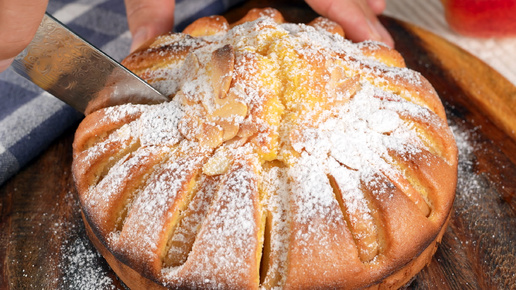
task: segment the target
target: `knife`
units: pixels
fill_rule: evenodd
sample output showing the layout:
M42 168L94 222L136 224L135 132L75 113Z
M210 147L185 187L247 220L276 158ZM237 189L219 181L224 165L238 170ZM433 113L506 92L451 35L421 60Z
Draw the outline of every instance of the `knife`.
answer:
M73 32L64 25L50 15L46 13L31 43L13 61L12 68L19 74L66 103L81 112L87 114L101 108L126 103L160 103L169 99L126 68Z

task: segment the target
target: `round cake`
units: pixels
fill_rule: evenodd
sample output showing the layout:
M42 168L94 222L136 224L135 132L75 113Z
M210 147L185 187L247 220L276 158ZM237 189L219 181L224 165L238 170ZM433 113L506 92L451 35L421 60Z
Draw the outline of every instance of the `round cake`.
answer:
M397 288L405 285L430 261L445 230L453 204L457 174L457 149L440 100L429 82L418 73L407 68L399 53L378 42L353 43L345 39L341 27L325 18L318 18L308 24L286 23L278 11L269 8L252 10L240 21L230 24L221 16L201 18L179 33L163 34L128 56L122 63L167 96L171 101L159 104L124 104L100 109L88 114L77 130L74 142L73 172L88 235L122 281L132 289L177 288L256 289Z

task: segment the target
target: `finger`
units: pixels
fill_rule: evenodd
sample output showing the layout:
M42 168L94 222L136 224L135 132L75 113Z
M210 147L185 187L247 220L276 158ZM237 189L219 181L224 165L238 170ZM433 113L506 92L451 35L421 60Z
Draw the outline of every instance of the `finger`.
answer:
M382 13L385 9L386 8L386 4L385 0L367 0L367 3L369 7L370 7L374 14L378 15Z
M390 35L378 20L374 12L369 7L365 1L345 0L306 0L307 3L318 13L338 23L344 30L347 38L357 42L368 40L372 40L381 41L392 47L394 43Z
M0 71L5 70L10 64L13 58L21 52L30 42L34 36L41 22L49 0L18 1L6 0L0 0Z
M376 15L380 15L385 10L386 6L386 1L384 0L367 0L367 4ZM382 37L383 41L392 47L394 46L394 42L391 36L385 28L378 20L377 17L374 22L373 21L374 25L376 25L379 32Z
M385 27L381 24L377 17L375 17L371 20L372 22L372 24L376 29L380 35L381 37L380 41L392 48L394 47L394 41L392 37Z
M126 9L129 27L133 38L131 49L133 51L148 40L172 30L174 23L174 16L175 0L125 0Z

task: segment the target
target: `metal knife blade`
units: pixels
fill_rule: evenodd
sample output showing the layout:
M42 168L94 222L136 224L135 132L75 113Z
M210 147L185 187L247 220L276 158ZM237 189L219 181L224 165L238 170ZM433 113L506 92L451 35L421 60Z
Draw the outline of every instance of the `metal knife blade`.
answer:
M11 66L17 73L26 78L53 95L83 113L87 114L100 108L125 103L157 103L169 100L147 83L107 55L71 31L64 25L50 15L46 13L34 38L27 48L18 55Z

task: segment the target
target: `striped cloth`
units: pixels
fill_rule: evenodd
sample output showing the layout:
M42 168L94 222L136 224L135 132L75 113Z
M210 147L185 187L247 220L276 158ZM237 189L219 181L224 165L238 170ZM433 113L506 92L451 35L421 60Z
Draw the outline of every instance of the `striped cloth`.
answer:
M44 150L52 141L58 137L67 129L77 124L84 116L75 110L18 75L13 71L10 69L0 74L0 184L3 183ZM119 61L128 54L131 41L131 35L128 29L123 0L50 0L46 11L65 24L72 30L115 59ZM206 15L220 14L241 0L176 0L175 18L176 24L176 30L180 31L193 20Z

